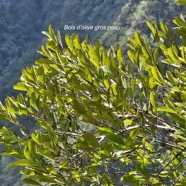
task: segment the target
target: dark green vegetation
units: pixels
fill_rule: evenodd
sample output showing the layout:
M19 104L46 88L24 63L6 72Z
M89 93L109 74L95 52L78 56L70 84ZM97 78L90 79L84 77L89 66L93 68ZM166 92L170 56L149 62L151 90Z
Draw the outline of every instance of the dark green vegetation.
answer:
M20 72L25 66L32 65L37 56L35 48L39 48L42 40L41 35L41 31L46 29L49 23L52 23L55 30L60 29L63 37L65 33L63 29L64 25L80 25L78 24L87 25L116 25L122 28L118 31L108 32L104 31L100 32L88 31L82 31L81 38L87 35L91 43L100 37L102 43L106 46L113 45L118 41L126 51L126 44L127 36L132 36L135 29L148 35L149 31L148 27L145 26L145 20L150 20L152 23L155 15L159 20L163 20L170 24L172 19L177 12L181 12L180 7L173 5L173 1L118 1L73 1L35 1L33 0L28 2L23 0L15 1L4 1L6 5L1 2L1 23L1 47L0 51L1 57L0 61L1 75L1 97L2 101L7 95L15 95L11 88L19 78ZM6 168L1 173L1 182L5 185L11 185L14 183L16 186L17 175L11 176L11 172ZM1 165L4 167L6 162L3 157ZM150 97L154 97L152 93ZM17 185L21 185L18 182Z
M1 42L0 51L0 72L1 92L0 99L3 100L8 94L15 94L16 91L12 92L12 87L19 78L21 74L22 69L27 66L33 64L34 59L36 59L36 49L38 49L42 42L41 31L46 30L49 24L52 24L55 29L60 29L64 35L65 31L63 30L64 25L111 25L119 14L121 9L126 2L122 0L112 1L83 1L78 0L68 1L46 0L48 1L40 0L41 1L33 0L28 1L24 0L13 0L9 1L0 1L0 27L1 31L0 38ZM102 34L99 32L81 31L82 38L83 37L88 34L91 41L95 41ZM73 31L66 31L69 33Z

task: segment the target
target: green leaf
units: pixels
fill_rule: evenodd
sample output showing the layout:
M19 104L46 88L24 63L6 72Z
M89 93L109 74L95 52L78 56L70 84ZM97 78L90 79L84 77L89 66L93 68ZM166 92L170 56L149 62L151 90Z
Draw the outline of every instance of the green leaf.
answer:
M54 184L58 182L56 181L52 178L44 176L40 176L39 179L41 182L50 183L54 183Z
M34 155L36 152L36 148L34 143L33 140L29 140L28 144L28 148L30 152L30 153Z
M132 175L126 175L122 177L122 180L125 184L125 182L136 186L139 186L139 179L136 178Z
M42 66L41 66L36 70L37 74L37 77L42 84L44 83L44 70Z
M134 35L136 43L140 46L143 46L142 40L138 32L135 32Z
M112 74L111 70L106 66L100 66L100 69L106 74Z
M99 147L99 145L98 141L95 136L91 133L85 133L85 135L84 133L82 137L88 144L89 145L95 148L98 147Z
M103 127L99 127L99 130L106 133L113 133L113 130L110 128Z
M157 68L158 67L152 67L151 70L152 74L156 80L160 83L164 84L164 80L162 76Z
M51 91L43 89L40 89L37 91L43 95L48 96L50 98L54 97L53 96Z
M138 127L137 129L132 130L130 133L130 137L133 141L135 139L139 131Z
M146 21L147 26L151 29L152 33L152 34L155 40L156 39L157 41L158 37L158 34L156 28L154 28L152 24L150 22Z
M40 147L39 149L38 147L37 153L48 159L52 161L54 160L54 158L48 150Z
M47 128L48 136L50 139L56 139L57 137L51 125L49 124L48 123L46 130Z
M166 75L172 85L177 86L178 82L178 81L169 70L168 72L167 70Z
M130 49L127 53L132 63L136 64L135 57L134 55L131 51Z
M115 83L114 82L111 86L112 94L113 92L114 96L117 96L118 95L117 90L117 84Z
M120 47L117 51L117 57L119 64L119 68L121 68L124 64L124 60L122 52L122 50Z
M25 83L18 83L12 87L16 90L27 91L27 89L24 84Z
M78 143L76 144L76 148L77 148L90 152L92 152L92 150L100 146L99 145L99 144L95 136L91 133L88 132L82 135L82 136L78 138Z
M52 25L49 25L48 30L48 32L50 36L55 43L57 43L57 39L52 28Z
M45 65L52 64L54 63L50 60L46 58L42 58L35 61L35 63L39 65Z
M115 122L115 121L111 114L109 114L105 112L103 112L102 115L103 119L107 121L112 124L116 123Z
M76 48L77 49L81 49L81 45L79 41L79 37L80 36L76 35L73 41L75 49Z
M0 143L3 143L8 144L16 142L15 138L11 136L2 136L4 137L0 138Z
M73 99L72 105L75 111L80 114L85 114L86 112L86 108L85 110L84 106L78 99L74 98L74 101Z
M132 122L134 121L127 119L123 121L125 125L132 125L134 123Z
M106 88L109 89L110 85L110 82L108 76L105 76L104 80L103 81Z
M69 35L67 33L65 36L65 40L67 45L70 49L74 51L74 48L73 43Z
M28 146L25 146L24 151L24 155L28 160L32 160L32 157L30 152Z
M167 97L166 99L165 97L164 102L167 106L168 107L174 110L175 110L175 107L172 101L170 101Z
M172 119L177 123L178 123L181 128L186 129L186 124L185 126L186 121L185 123L185 118L183 118L183 116L176 113L170 113L172 112L168 113L168 116Z
M161 21L160 22L160 26L162 31L167 35L169 35L169 31L166 25Z
M54 41L52 41L48 40L46 45L48 49L53 51L57 53L57 52L61 52L60 48L58 47ZM58 61L57 60L55 57L55 53L53 53L53 54L54 61Z
M37 144L42 145L42 141L39 133L33 133L31 136L32 138Z
M108 134L106 135L107 139L108 139L113 142L119 144L124 145L125 144L125 140L120 136L115 134L110 133L112 134Z
M33 179L31 178L24 178L23 180L22 178L22 182L25 184L28 184L33 185L40 186L42 185Z
M178 56L175 51L174 51L172 47L170 48L168 48L167 51L169 55L172 60L176 65L180 65L180 62Z
M155 107L156 109L156 105L155 94L153 90L150 94L150 101L154 109Z
M180 5L186 5L186 0L178 0L177 4Z
M161 107L157 107L157 111L166 112L175 113L177 112L172 109L168 107L164 106L159 106Z
M148 50L144 47L141 48L143 55L144 55L146 59L150 59L151 57L151 56Z
M139 164L138 164L136 168L137 168L137 170L147 177L149 177L149 173L145 165L141 163Z
M88 46L89 52L90 60L98 69L100 65L99 64L99 60L100 60L98 55L94 47L92 46L94 45L90 45Z
M57 39L61 47L62 49L63 47L63 46L60 32L58 30L57 35Z
M158 54L159 48L156 48L153 53L154 64L156 65L158 60Z
M28 167L36 167L39 165L34 162L34 161L26 159L22 159L20 160L19 160L9 165L10 168L21 167L19 166Z
M87 113L84 114L83 119L82 121L92 124L98 126L98 124L96 120L92 115L93 114L91 114L87 112Z

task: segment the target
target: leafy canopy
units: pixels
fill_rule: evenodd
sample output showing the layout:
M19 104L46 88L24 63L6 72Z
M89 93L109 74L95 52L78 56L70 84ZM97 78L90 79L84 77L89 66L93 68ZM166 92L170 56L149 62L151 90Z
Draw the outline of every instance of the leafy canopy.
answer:
M135 32L133 38L129 37L129 49L125 61L123 57L122 50L118 45L107 50L97 41L95 45L89 44L86 37L81 43L77 34L65 36L65 48L63 45L59 31L55 34L51 26L44 33L48 38L46 43L39 52L43 57L37 60L34 65L23 70L20 82L13 88L24 92L15 97L7 97L4 104L0 103L0 118L19 126L21 133L16 133L4 126L0 131L0 143L4 144L3 156L13 156L18 159L9 167L22 167L21 172L24 176L23 182L32 185L114 185L118 184L147 185L185 185L186 181L185 161L186 157L186 57L186 38L185 33L186 23L182 15L173 19L176 26L174 33L163 22L151 24L147 22L152 34L152 38L155 44L151 46L139 33ZM182 43L177 41L175 35L180 37ZM185 4L186 1L180 0L178 4Z

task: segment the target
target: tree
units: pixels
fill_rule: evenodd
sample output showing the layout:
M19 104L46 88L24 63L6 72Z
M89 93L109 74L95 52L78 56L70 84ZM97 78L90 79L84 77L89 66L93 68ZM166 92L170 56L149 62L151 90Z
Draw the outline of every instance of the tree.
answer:
M13 156L18 159L9 167L22 167L20 173L24 175L23 182L27 184L36 185L117 185L125 184L140 185L185 185L186 181L186 148L185 144L186 140L186 63L185 46L186 40L185 33L186 23L182 15L173 20L177 27L172 32L163 22L151 24L147 22L152 34L154 45L150 45L139 33L135 32L133 38L129 38L129 48L126 60L124 60L121 49L118 45L107 50L97 41L95 45L88 44L87 38L80 43L78 35L65 35L65 48L63 45L59 31L55 34L51 26L44 33L48 38L45 46L41 47L40 53L43 57L37 60L34 65L23 70L20 82L13 88L24 92L15 97L7 97L4 104L0 103L0 118L18 126L21 132L14 132L4 126L0 131L0 141L4 146L3 156ZM179 4L186 4L186 0L179 0ZM180 40L176 39L179 35Z

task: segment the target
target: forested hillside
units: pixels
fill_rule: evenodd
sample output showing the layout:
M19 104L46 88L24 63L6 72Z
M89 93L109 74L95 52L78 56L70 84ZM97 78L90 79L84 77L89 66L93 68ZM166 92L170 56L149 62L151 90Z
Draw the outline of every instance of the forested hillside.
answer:
M121 46L126 46L127 37L132 35L136 30L148 37L149 30L145 23L146 19L153 23L156 17L158 21L162 20L170 25L174 25L170 21L176 14L184 12L183 7L175 6L175 0L96 0L92 1L88 0L39 0L0 0L0 81L0 100L4 100L7 95L11 96L16 94L16 92L12 90L12 86L19 80L22 69L33 64L34 61L38 55L36 51L39 50L39 46L45 41L45 37L40 33L44 30L47 30L48 25L51 24L55 30L60 30L62 34L62 38L66 33L76 33L80 34L80 38L87 36L90 41L93 42L100 38L103 45L107 47L116 44L117 42L121 44ZM19 178L15 171L7 169L6 164L12 160L3 158L2 157L0 165L0 184L3 186L7 186L11 185L20 186ZM92 27L101 26L91 30L85 26L94 26ZM113 26L120 29L104 29L109 27L107 26ZM81 30L73 29L73 27L77 28L77 26L81 26ZM69 29L64 29L65 25L69 25Z

